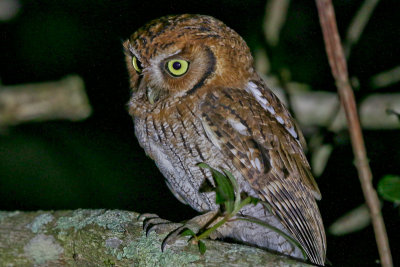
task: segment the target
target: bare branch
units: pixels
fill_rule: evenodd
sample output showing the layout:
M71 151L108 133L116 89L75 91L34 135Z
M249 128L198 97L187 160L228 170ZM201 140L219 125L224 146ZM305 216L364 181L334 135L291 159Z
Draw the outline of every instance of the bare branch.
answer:
M279 40L279 36L282 28L286 20L288 8L289 8L290 0L273 0L268 2L266 9L263 28L264 28L264 35L268 43L272 46L278 45Z
M349 58L353 45L357 43L361 35L371 16L379 0L365 0L355 16L353 18L347 31L347 32L344 44L345 53L347 58Z
M15 125L29 121L42 121L58 119L77 120L81 120L87 118L91 112L91 107L84 89L84 84L82 80L79 76L69 76L59 81L9 86L0 86L0 127Z
M289 104L283 89L279 87L279 82L266 77L267 84L271 85L271 89L286 106L291 106L298 121L302 127L314 127L312 126L324 127L333 132L337 132L347 128L346 116L343 108L337 110L340 106L340 102L337 96L337 93L333 93L324 91L308 91L308 85L292 82L287 82L287 90L290 95L290 102ZM359 111L362 128L371 130L382 129L400 129L400 122L395 114L400 112L400 93L378 93L369 95L359 103Z
M356 166L358 171L359 177L366 202L368 206L374 229L382 266L387 267L393 266L388 239L380 208L379 200L376 192L372 184L372 175L368 161L360 124L358 116L353 92L349 82L347 67L337 28L334 10L331 0L316 0L317 7L330 66L337 86L342 105L345 111L352 143Z
M375 75L371 78L371 85L376 89L392 85L396 83L400 82L400 66L397 66L393 68L380 73Z
M361 230L370 225L371 219L368 208L365 203L360 206L351 210L337 219L335 221L329 228L329 233L336 236L341 236L345 235Z

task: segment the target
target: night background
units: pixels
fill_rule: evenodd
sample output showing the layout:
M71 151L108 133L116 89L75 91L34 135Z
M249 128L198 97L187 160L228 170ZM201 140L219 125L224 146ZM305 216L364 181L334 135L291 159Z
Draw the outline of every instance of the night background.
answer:
M119 0L87 1L70 0L66 1L0 1L0 7L2 15L6 7L4 3L16 4L14 16L0 18L0 87L59 80L69 75L79 75L83 80L92 111L89 117L80 121L60 120L34 121L13 125L0 125L0 210L54 210L86 208L122 209L139 212L155 213L166 219L178 221L196 216L195 211L176 200L165 184L164 179L151 159L147 157L134 136L132 118L126 113L130 92L122 47L122 42L149 20L168 14L195 13L211 15L221 20L236 31L246 40L252 51L265 51L269 59L268 76L305 84L313 91L337 92L328 64L316 7L314 1L291 1L279 37L279 42L273 45L266 40L263 29L266 1L193 1L123 1ZM378 86L370 81L373 76L400 66L400 4L398 0L378 1L359 40L353 46L348 60L349 72L358 103L372 94L400 93L400 74L384 85ZM318 203L326 228L344 214L365 203L356 171L348 130L332 131L325 127L314 126L304 129L307 142L312 136L319 135L332 149L324 171L315 178L322 193L322 200ZM368 225L359 231L340 236L327 233L327 256L334 266L380 266L372 225ZM364 136L375 185L387 174L400 175L400 123L390 129L364 129ZM382 199L383 213L395 266L400 266L400 214L398 204ZM348 26L364 1L356 0L333 1L340 35L344 39Z

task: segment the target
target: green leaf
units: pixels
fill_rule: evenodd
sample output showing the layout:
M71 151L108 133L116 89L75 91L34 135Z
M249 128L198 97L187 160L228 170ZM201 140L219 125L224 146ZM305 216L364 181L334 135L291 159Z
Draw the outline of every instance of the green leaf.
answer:
M379 181L378 186L378 191L381 196L385 199L392 202L400 202L400 176L390 175L386 175Z
M259 203L260 199L252 197L251 198L250 196L251 200L250 204L257 205Z
M222 173L206 164L207 163L199 163L198 166L204 168L206 168L210 170L214 179L216 186L216 204L224 204L227 211L230 212L232 211L234 206L235 196L234 188L229 178Z
M214 179L215 179L217 186L217 190L223 197L225 201L234 201L235 197L233 187L228 178L218 171L214 170L215 171L212 171Z
M203 162L199 163L196 165L202 168L208 169L212 169L209 165Z
M235 209L240 205L241 197L240 193L241 194L239 186L236 179L229 171L225 170L223 170L225 174L229 179L233 187L233 188L235 195L234 205L233 209Z
M184 236L195 236L195 233L190 229L186 229L181 233L179 234L183 237Z
M239 186L236 179L232 174L232 173L226 170L223 170L224 174L225 172L226 178L227 176L229 180L232 185L235 192L237 194L239 193L240 194L239 190ZM240 199L240 196L239 197Z
M206 251L206 246L204 242L200 240L199 239L198 244L199 250L201 254L204 254Z

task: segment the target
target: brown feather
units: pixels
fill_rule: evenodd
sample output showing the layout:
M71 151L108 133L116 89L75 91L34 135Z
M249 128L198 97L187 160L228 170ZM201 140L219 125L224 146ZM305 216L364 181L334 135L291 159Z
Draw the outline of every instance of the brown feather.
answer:
M273 207L273 211L287 228L301 243L309 257L317 262L323 262L326 243L324 230L319 211L314 199L314 195L319 192L311 172L300 143L294 141L283 125L276 121L276 118L269 113L250 95L245 90L225 88L207 94L200 107L204 119L220 138L222 150L227 155L235 157L234 164L261 198L266 201ZM235 121L247 128L240 134L228 121ZM251 112L239 105L234 104L239 98L246 107L251 107ZM230 94L230 98L220 98L221 94ZM256 164L258 160L262 165Z

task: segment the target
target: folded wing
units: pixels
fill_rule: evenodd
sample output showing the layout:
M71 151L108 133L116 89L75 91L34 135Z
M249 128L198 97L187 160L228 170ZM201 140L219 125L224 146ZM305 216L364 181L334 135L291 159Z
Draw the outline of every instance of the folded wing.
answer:
M279 113L271 107L267 106L253 95L251 91L228 88L222 88L207 94L201 104L201 120L208 137L224 154L232 159L235 166L242 174L261 199L269 203L272 208L273 212L304 248L309 258L316 263L323 264L325 259L326 243L324 230L321 218L315 199L320 197L320 193L312 175L309 165L305 156L299 139L301 135L297 132L295 125L286 109Z

